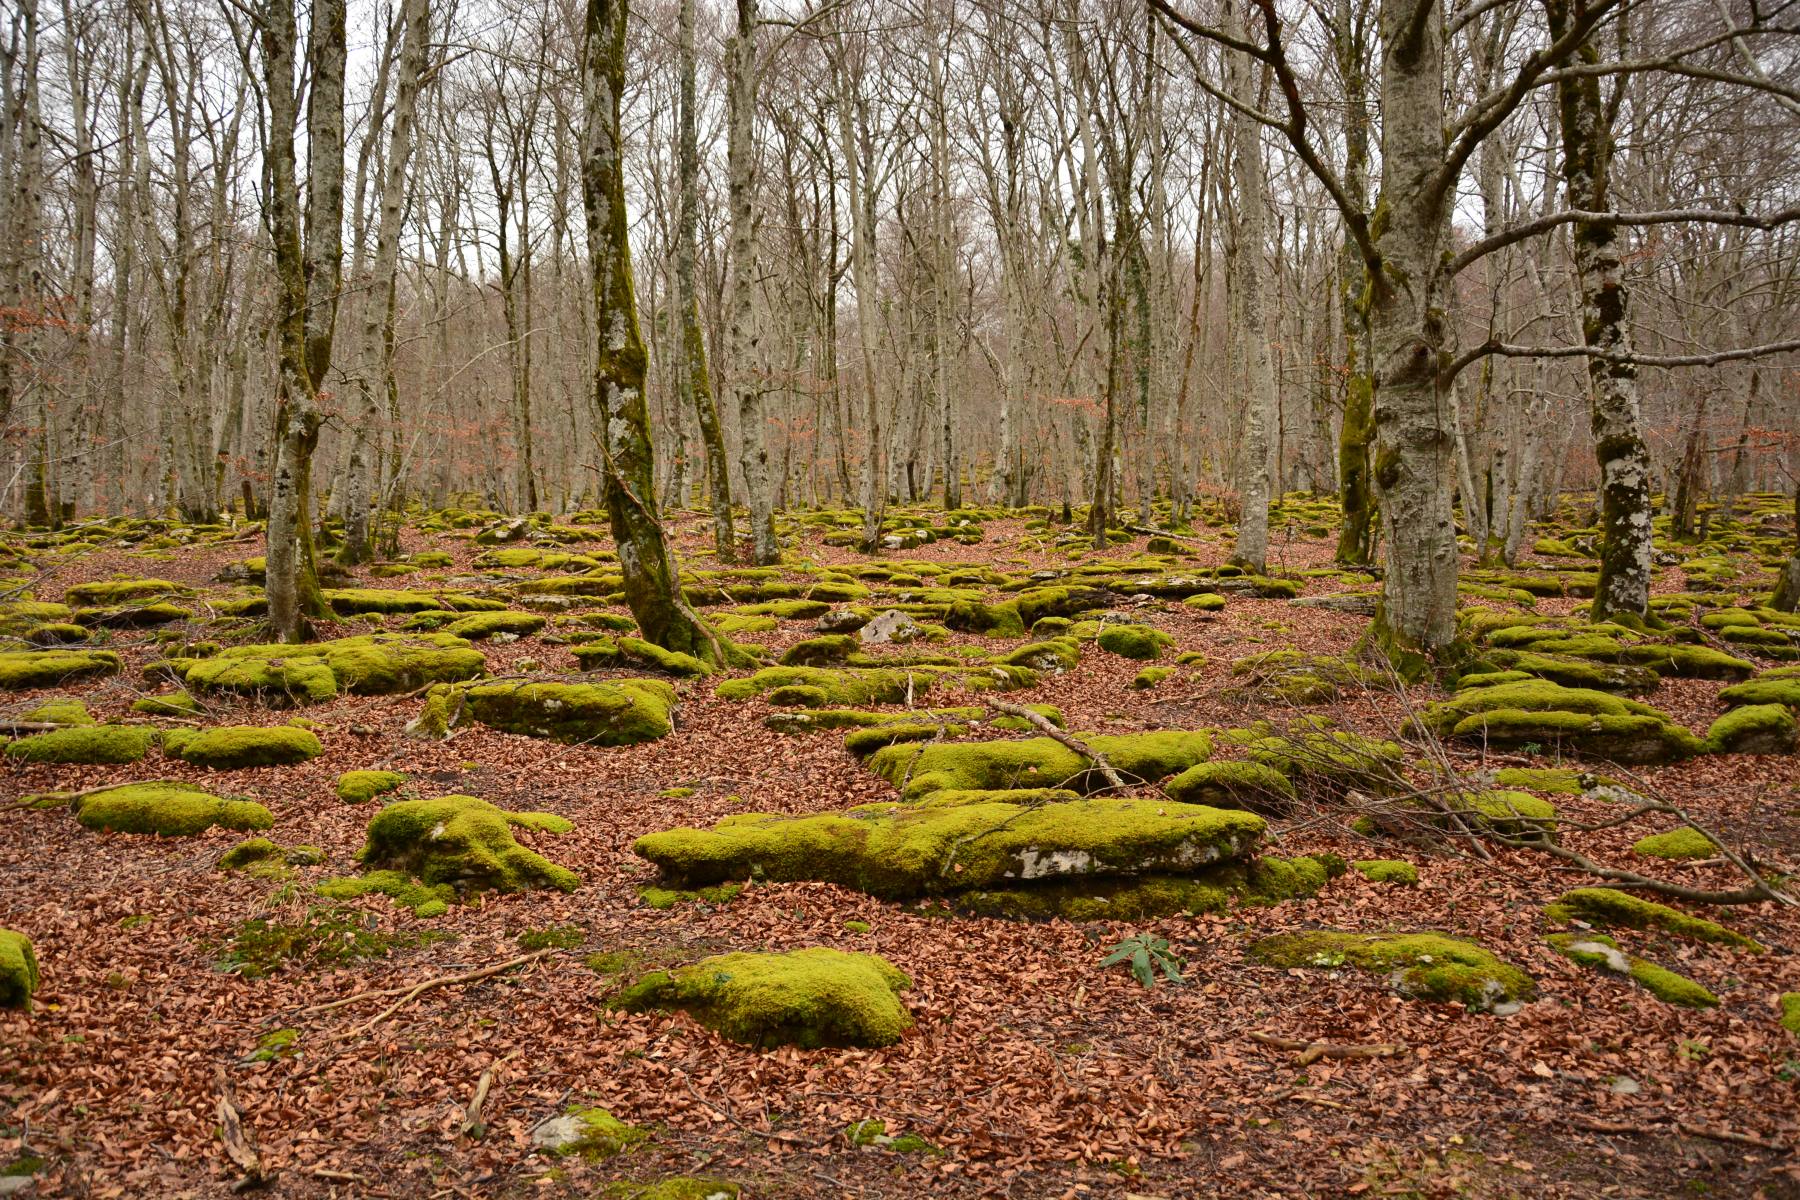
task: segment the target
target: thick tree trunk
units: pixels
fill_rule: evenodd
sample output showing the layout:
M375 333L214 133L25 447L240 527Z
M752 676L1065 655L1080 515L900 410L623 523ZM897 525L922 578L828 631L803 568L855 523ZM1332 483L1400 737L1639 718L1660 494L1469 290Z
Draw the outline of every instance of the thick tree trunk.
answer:
M1236 194L1236 268L1229 277L1237 287L1238 337L1246 373L1245 423L1243 433L1243 474L1240 486L1241 512L1232 562L1260 573L1266 569L1270 491L1270 428L1275 422L1277 399L1264 310L1263 268L1266 236L1265 187L1259 122L1242 112L1234 112L1233 180ZM1230 91L1245 107L1254 107L1257 93L1250 63L1246 55L1229 51ZM1242 37L1244 25L1235 7L1228 11L1228 28Z
M1374 555L1378 508L1373 489L1371 453L1375 435L1373 378L1370 373L1368 310L1364 294L1367 275L1350 234L1346 233L1340 254L1339 281L1344 330L1345 392L1338 444L1338 481L1342 522L1334 559L1347 566L1368 564ZM1364 204L1367 190L1370 124L1365 64L1366 37L1360 8L1354 12L1349 0L1338 0L1334 10L1333 46L1345 90L1344 132L1346 148L1344 185L1353 203Z
M877 320L876 270L874 244L875 185L864 158L866 129L860 118L860 100L841 35L838 42L839 68L838 122L841 154L851 206L852 278L857 297L856 306L864 400L865 459L861 493L863 514L861 548L869 553L878 548L887 498L885 448L876 368Z
M655 506L653 454L644 386L646 355L640 330L631 263L624 193L624 145L620 129L620 102L625 80L626 4L621 0L589 0L586 11L582 183L592 275L595 376L591 395L595 428L604 470L604 498L619 559L627 604L648 642L716 662L720 643L686 605Z
M758 378L760 330L753 311L756 243L752 205L755 161L754 116L758 78L756 51L758 0L736 0L737 28L726 48L728 199L730 230L726 351L728 378L738 419L742 477L751 526L751 558L758 566L779 563L780 551L774 528L774 501L769 466L768 432L762 380Z

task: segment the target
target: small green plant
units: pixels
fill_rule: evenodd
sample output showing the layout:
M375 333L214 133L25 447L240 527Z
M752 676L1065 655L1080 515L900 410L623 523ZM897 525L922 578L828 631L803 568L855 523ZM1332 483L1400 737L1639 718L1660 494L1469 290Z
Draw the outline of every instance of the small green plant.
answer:
M528 930L518 934L516 940L521 949L531 951L547 949L572 950L580 946L585 939L585 931L577 925L567 925Z
M1677 1045L1677 1053L1685 1062L1700 1062L1706 1059L1710 1054L1710 1047L1707 1042L1689 1039L1684 1039Z
M1184 981L1180 969L1183 961L1172 952L1166 938L1138 936L1127 938L1112 947L1100 966L1108 967L1127 962L1132 975L1145 988L1154 988L1158 969L1169 982L1179 985Z
M289 924L257 918L241 923L227 946L212 948L221 952L218 969L250 978L260 978L276 972L284 963L293 962L327 966L386 956L395 949L408 949L454 938L453 934L440 931L388 933L374 927L375 917L352 908L316 905L298 923Z

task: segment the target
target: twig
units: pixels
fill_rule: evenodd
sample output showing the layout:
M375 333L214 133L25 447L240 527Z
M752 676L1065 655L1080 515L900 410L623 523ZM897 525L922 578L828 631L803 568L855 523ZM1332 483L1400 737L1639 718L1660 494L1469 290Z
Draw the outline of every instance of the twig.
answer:
M482 1109L499 1068L519 1055L520 1051L516 1050L504 1057L491 1063L481 1074L471 1099L466 1107L461 1131L464 1136L479 1139L485 1134L485 1126L482 1120Z
M1027 708L1002 701L989 699L986 703L988 707L1007 715L1023 719L1047 736L1092 762L1108 783L1110 788L1122 791L1128 790L1130 786L1102 753L1057 727L1042 715Z
M476 970L456 975L438 977L416 984L363 993L299 1010L300 1015L319 1013L371 999L403 994L403 999L382 1012L369 1025L375 1024L425 991L441 987L476 981L495 975L555 953L554 948L545 948Z
M243 1114L237 1103L234 1091L223 1067L216 1067L215 1081L219 1094L217 1109L221 1140L228 1156L245 1174L241 1186L252 1187L267 1182L254 1141L243 1121Z

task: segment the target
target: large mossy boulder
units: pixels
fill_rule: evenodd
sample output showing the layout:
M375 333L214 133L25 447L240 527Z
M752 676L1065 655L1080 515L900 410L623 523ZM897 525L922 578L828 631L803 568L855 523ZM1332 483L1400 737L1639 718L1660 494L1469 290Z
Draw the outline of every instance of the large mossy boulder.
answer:
M1800 723L1787 705L1770 703L1746 705L1732 709L1715 720L1708 729L1705 741L1708 752L1768 755L1792 753L1800 736Z
M1252 761L1218 761L1199 763L1163 783L1164 792L1177 801L1216 807L1265 811L1282 811L1297 799L1295 787L1286 774L1272 766Z
M328 701L341 691L365 696L411 692L431 683L468 681L485 673L484 655L463 638L450 633L407 633L403 634L374 634L301 645L251 645L227 648L211 658L176 661L178 672L193 690L255 695L267 702L307 704Z
M122 660L116 652L103 650L52 650L0 652L0 690L17 690L54 687L80 679L117 674L122 668Z
M910 692L915 695L929 691L934 681L930 674L892 669L824 668L802 666L776 666L757 671L748 676L719 683L714 694L725 700L746 700L762 694L772 703L806 708L847 707L905 702Z
M1077 876L1181 875L1251 854L1263 833L1264 821L1251 813L1144 799L1086 799L1010 804L1007 793L980 792L942 798L964 802L923 806L867 805L843 812L794 817L760 814L730 816L710 830L678 829L644 836L633 845L636 853L659 866L669 886L690 888L755 877L776 881L829 881L885 898L903 899Z
M1250 947L1251 957L1268 965L1287 968L1351 968L1384 976L1391 987L1413 998L1462 1003L1473 1010L1489 1011L1502 1004L1517 1004L1535 996L1535 986L1530 976L1478 944L1438 932L1372 934L1319 930L1275 935L1261 939Z
M85 829L176 837L196 835L216 826L239 831L265 830L273 826L273 817L265 806L246 800L218 797L195 785L167 780L124 785L77 797L70 802L77 821Z
M866 760L871 769L904 791L906 799L916 800L941 790L1068 788L1083 792L1101 791L1108 783L1091 761L1053 738L1041 737L1031 739L953 743L899 743L876 751ZM1151 784L1206 760L1212 751L1212 736L1202 731L1155 731L1135 734L1107 735L1079 734L1078 739L1104 757L1127 780Z
M128 602L185 593L190 590L167 580L145 578L86 582L70 586L65 593L65 600L68 604L87 607L100 607L118 605Z
M1331 856L1284 859L1264 856L1224 862L1187 875L1091 876L1064 877L1031 884L961 892L948 898L959 911L972 915L1027 920L1058 918L1073 921L1144 921L1179 913L1197 914L1227 911L1235 906L1265 907L1317 895L1330 879L1343 872L1343 863Z
M448 887L460 894L485 891L510 892L545 890L573 891L580 884L577 875L516 842L513 830L522 829L558 834L569 831L570 823L554 814L507 811L472 796L452 795L431 799L398 801L383 808L369 822L366 842L356 858L371 873L389 873L421 881L427 887Z
M316 757L324 750L319 740L310 730L289 726L222 726L199 731L177 730L166 733L163 738L164 753L195 765L217 770L231 770L252 767L298 764Z
M0 1008L28 1010L39 982L39 968L32 942L24 934L8 929L0 929Z
M1546 681L1533 679L1471 689L1427 706L1409 725L1409 730L1422 728L1444 739L1508 747L1558 747L1583 756L1635 764L1666 762L1700 753L1704 748L1702 740L1651 705L1590 689L1566 687Z
M463 710L478 722L503 731L567 743L606 746L633 745L669 735L676 695L669 682L647 679L620 679L603 682L560 683L552 682L505 682L471 685L459 690Z
M77 764L122 764L141 760L158 737L156 730L142 726L100 725L81 725L56 729L15 740L5 747L5 757L15 762Z
M795 1045L804 1048L839 1047L881 1047L897 1043L913 1021L898 995L912 986L910 978L879 956L818 947L785 953L738 953L714 956L674 970L653 972L620 991L614 1003L625 1010L681 1009L729 1040L753 1046Z

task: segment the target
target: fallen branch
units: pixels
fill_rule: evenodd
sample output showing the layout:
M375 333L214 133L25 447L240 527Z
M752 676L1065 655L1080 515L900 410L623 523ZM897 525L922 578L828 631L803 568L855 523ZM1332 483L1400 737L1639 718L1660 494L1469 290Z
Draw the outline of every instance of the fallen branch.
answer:
M1045 735L1092 762L1113 789L1128 790L1129 785L1124 778L1101 753L1056 726L1042 715L1024 707L997 700L986 700L987 707L1004 714L1023 719Z
M381 1013L364 1028L374 1025L424 992L433 989L481 980L547 956L555 952L554 948L545 948L479 969L455 975L438 977L415 984L363 993L299 1010L300 1016L324 1012L371 999L403 994L402 999Z
M477 1139L485 1135L486 1128L482 1120L482 1110L499 1068L520 1054L517 1050L492 1063L482 1072L471 1099L465 1108L464 1119L461 1129L461 1135Z
M244 1177L233 1189L260 1186L271 1178L264 1175L258 1152L245 1124L232 1087L224 1068L216 1067L215 1079L219 1094L217 1109L221 1140L231 1161L244 1172Z

